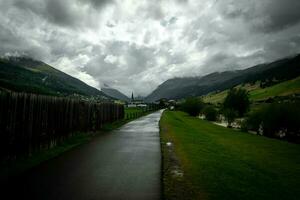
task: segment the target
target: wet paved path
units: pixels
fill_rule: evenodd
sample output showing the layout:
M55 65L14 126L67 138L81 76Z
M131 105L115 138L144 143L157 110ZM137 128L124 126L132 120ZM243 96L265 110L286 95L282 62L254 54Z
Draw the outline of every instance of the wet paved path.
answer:
M33 169L24 175L18 178L18 184L14 184L10 189L5 191L11 196L6 199L14 199L14 196L22 196L22 199L51 199L55 200L64 199L76 200L107 199L160 199L161 195L161 158L159 132L158 124L161 114L161 110L147 116L137 119L110 133L99 136L95 138L90 142L68 152Z

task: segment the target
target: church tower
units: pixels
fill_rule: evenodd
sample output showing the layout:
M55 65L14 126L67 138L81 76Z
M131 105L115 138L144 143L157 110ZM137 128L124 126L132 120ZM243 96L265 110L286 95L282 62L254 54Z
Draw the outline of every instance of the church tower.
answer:
M134 102L134 96L132 91L131 102Z

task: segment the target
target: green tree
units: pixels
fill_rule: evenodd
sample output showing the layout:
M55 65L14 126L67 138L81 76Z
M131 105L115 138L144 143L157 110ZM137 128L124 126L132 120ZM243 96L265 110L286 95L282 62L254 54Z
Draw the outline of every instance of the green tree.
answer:
M200 98L189 98L187 99L183 102L181 106L182 110L192 116L198 116L202 109L203 109L204 105L204 104Z
M246 120L246 128L250 130L259 131L260 127L262 128L263 134L268 137L278 137L278 133L281 131L285 133L286 138L292 141L300 141L299 133L300 133L300 102L283 102L281 103L273 103L263 107L258 110L254 112L250 113Z
M223 112L223 114L228 124L228 127L232 127L232 124L238 115L236 111L232 109L224 109Z
M216 121L217 117L217 111L214 107L214 106L209 105L209 106L204 107L203 111L202 111L205 116L206 119L210 121Z
M250 102L248 95L248 92L244 89L240 89L232 88L228 93L223 103L223 109L227 110L228 113L228 109L231 110L236 111L239 118L240 117L241 117L249 110Z

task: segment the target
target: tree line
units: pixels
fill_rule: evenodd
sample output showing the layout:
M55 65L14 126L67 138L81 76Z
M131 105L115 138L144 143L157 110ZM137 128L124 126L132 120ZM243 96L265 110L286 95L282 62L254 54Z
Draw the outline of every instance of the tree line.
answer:
M192 116L196 116L203 115L206 120L213 121L217 121L222 115L228 123L228 127L232 127L232 123L236 121L236 117L240 119L240 126L242 130L247 132L250 131L255 132L260 135L275 138L285 139L292 142L300 143L300 104L299 100L281 101L263 104L259 107L254 109L250 109L251 103L249 99L248 92L244 89L231 88L228 93L222 104L218 107L213 105L204 103L201 98L189 98L179 105L179 109L180 109Z

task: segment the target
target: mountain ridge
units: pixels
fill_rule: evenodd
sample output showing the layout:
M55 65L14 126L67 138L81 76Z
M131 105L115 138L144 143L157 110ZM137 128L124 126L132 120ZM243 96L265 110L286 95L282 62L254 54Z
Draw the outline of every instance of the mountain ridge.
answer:
M130 101L130 98L118 90L114 88L111 88L109 85L105 84L104 84L102 88L101 86L101 91L107 95L117 99L122 100L128 102Z
M106 99L111 99L106 94L95 88L88 85L82 81L67 74L41 61L35 60L31 58L27 57L2 57L0 60L0 87L10 90L18 92L25 92L58 96L68 96L72 95L95 96L100 97Z
M242 83L265 79L273 79L274 77L280 80L283 79L290 79L294 78L300 74L300 53L298 55L274 61L274 62L260 64L246 69L220 72L215 72L204 76L198 77L189 77L173 78L166 81L161 84L144 99L148 102L153 102L158 100L162 98L173 99L180 99L193 96L199 96L204 95L210 92L228 89Z

